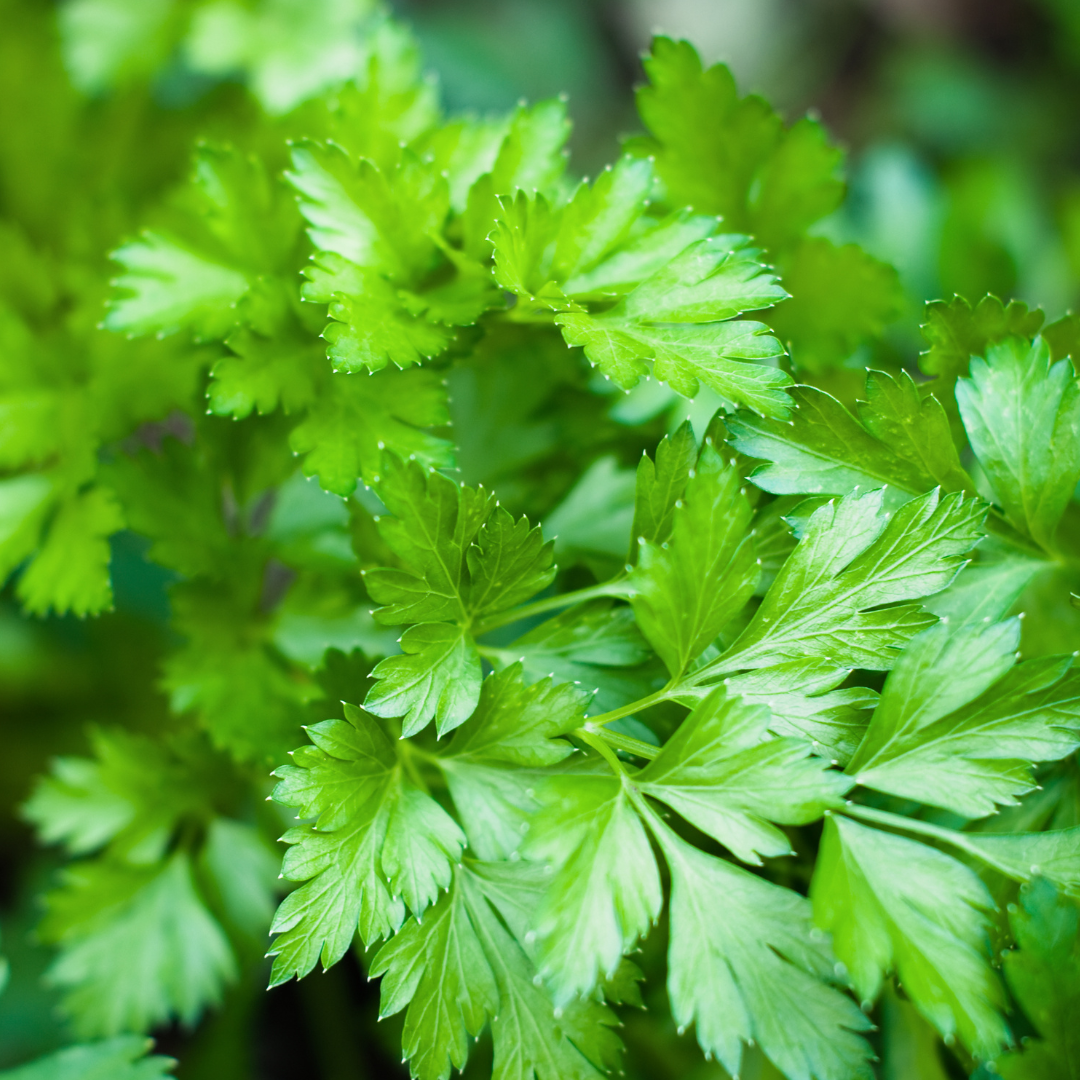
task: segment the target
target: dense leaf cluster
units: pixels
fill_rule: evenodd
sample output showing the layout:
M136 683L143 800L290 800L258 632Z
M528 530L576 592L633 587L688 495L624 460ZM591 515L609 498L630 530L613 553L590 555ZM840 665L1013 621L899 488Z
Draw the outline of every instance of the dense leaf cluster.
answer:
M768 1067L793 1080L872 1078L877 1054L916 1055L939 1074L935 1031L964 1063L1018 1078L1064 1076L1075 1067L1076 895L1080 893L1080 676L1073 665L1080 552L1074 495L1080 478L1079 324L991 298L930 304L920 369L867 370L863 401L841 402L819 379L879 337L900 303L893 270L809 230L841 202L840 153L811 118L787 127L762 99L740 98L725 67L704 68L688 43L655 39L637 105L647 133L591 182L567 174L567 108L556 99L490 118L445 117L405 30L361 5L178 4L168 22L121 0L77 0L63 8L69 67L83 89L122 85L163 50L184 49L199 72L243 72L264 110L195 152L191 178L112 246L117 272L103 318L100 280L77 288L71 235L50 254L4 222L18 266L0 304L0 566L27 613L101 614L112 605L109 538L125 528L145 539L148 559L169 571L173 645L160 674L175 722L156 736L97 729L90 758L60 757L24 805L24 817L70 857L40 928L58 950L48 976L86 1045L4 1076L159 1076L167 1064L131 1037L176 1019L191 1025L260 954L270 929L273 985L336 963L353 947L381 986L383 1015L403 1014L403 1051L415 1078L445 1080L487 1028L498 1080L584 1080L622 1067L618 1010L640 1004L642 974L665 981L670 1014L728 1074ZM325 48L346 8L356 35L313 74L303 34ZM286 821L284 864L267 842ZM273 767L273 808L258 807Z

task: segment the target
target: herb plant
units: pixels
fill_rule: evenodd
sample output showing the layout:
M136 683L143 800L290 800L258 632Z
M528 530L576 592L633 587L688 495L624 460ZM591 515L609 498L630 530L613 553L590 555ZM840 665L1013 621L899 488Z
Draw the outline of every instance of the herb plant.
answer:
M152 731L95 728L90 757L59 757L24 805L24 818L69 856L39 930L58 950L48 976L85 1046L65 1050L70 1075L160 1076L132 1035L199 1019L270 946L272 987L337 963L352 949L381 984L381 1015L403 1014L402 1051L415 1078L441 1080L467 1065L473 1038L489 1030L497 1080L581 1080L624 1068L618 1018L649 997L730 1074L852 1080L907 1052L937 1071L936 1034L960 1064L1023 1079L1074 1075L1079 844L1080 675L1075 671L1080 398L1074 367L1080 324L991 298L932 303L924 318L928 352L867 370L862 390L847 359L872 354L903 303L893 269L812 229L844 199L840 154L813 118L790 125L680 41L654 40L637 102L645 133L592 181L568 172L566 104L547 100L496 118L444 116L407 32L377 13L364 16L364 45L327 84L298 75L288 94L267 75L276 37L244 69L260 107L207 124L226 133L196 146L190 181L105 239L118 269L105 305L102 265L84 269L73 231L51 252L10 241L19 265L4 285L0 564L26 614L98 616L113 605L109 538L126 529L169 576L171 646L159 672L173 718ZM154 53L96 54L89 0L67 6L67 44L84 85L118 84ZM189 48L204 24L230 5L195 6Z

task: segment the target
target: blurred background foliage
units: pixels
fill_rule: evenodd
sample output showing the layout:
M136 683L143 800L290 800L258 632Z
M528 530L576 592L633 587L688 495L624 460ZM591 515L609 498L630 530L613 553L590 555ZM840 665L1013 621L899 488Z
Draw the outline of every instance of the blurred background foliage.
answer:
M1052 320L1076 303L1080 282L1080 9L1075 0L397 0L393 12L412 27L449 110L495 111L566 91L574 124L572 168L586 176L616 156L620 139L639 130L631 90L641 78L639 54L656 28L694 43L706 62L727 61L743 92L760 92L791 121L813 109L847 151L848 199L812 230L841 243L852 239L899 270L905 298L879 341L857 349L824 381L850 401L864 365L910 365L924 345L918 329L925 300L961 293L974 301L988 292L1042 306ZM355 23L367 6L354 0L227 2L79 0L58 7L40 0L0 0L0 283L47 337L53 322L99 318L110 250L145 218L148 207L185 176L196 137L232 139L257 148L281 165L293 107L356 70L363 53ZM116 612L94 620L19 617L10 585L0 600L0 923L9 977L0 1001L0 1069L71 1041L40 978L50 956L31 933L38 916L33 900L54 869L53 856L36 849L16 810L52 754L86 752L88 727L96 723L159 731L172 722L154 676L166 645L167 575L147 561L138 538L125 532L113 545ZM398 1074L395 1030L375 1023L375 996L354 965L264 994L265 974L256 964L219 1011L195 1032L160 1031L158 1046L181 1057L181 1077L382 1077ZM660 1030L647 1011L628 1019L629 1069L637 1076L719 1077L690 1041ZM455 386L462 399L510 392L495 379L485 387ZM37 280L14 253L30 247L45 270ZM535 427L521 430L544 443L550 435ZM468 1069L484 1076L483 1052ZM165 343L146 362L160 363Z

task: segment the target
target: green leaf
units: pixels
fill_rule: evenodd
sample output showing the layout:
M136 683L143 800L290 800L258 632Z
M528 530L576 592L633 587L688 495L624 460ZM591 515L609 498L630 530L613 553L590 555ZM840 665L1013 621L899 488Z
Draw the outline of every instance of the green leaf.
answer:
M1040 339L1032 345L1015 338L989 347L985 359L972 358L970 378L957 381L957 401L971 445L990 482L1008 521L1051 550L1056 530L1080 478L1080 390L1072 365L1067 359L1052 363L1048 345Z
M140 867L104 861L77 864L65 871L61 888L48 895L48 912L39 930L44 939L59 946L59 954L46 975L49 982L63 991L63 1009L71 1016L75 1030L83 1037L111 1036L124 1031L145 1031L176 1018L193 1025L205 1008L219 1003L224 984L236 978L236 964L229 942L197 893L189 857L180 851L162 864Z
M936 619L911 601L946 588L963 563L963 555L979 540L985 505L956 494L940 498L936 490L907 503L892 515L882 514L882 493L878 491L830 502L813 512L799 545L783 567L747 627L727 652L699 673L708 675L810 658L822 658L839 667L887 670L893 665L898 649Z
M379 473L383 447L403 457L413 456L432 467L443 468L454 464L450 443L422 429L447 424L446 392L437 376L427 371L398 372L390 369L370 377L340 376L331 380L329 392L323 393L288 438L293 452L304 455L303 465L306 475L317 475L322 488L346 497L355 490L358 476L371 483Z
M112 854L118 854L131 863L146 865L165 856L176 824L185 815L199 813L211 795L210 774L198 772L186 761L156 740L118 729L92 729L90 735L94 758L54 757L49 775L38 779L29 800L21 807L22 816L36 828L41 843L62 844L70 855L84 855L110 845Z
M55 498L53 485L48 478L40 474L30 473L0 479L0 580L4 580L37 546L45 518Z
M921 398L913 380L904 372L895 377L882 372L868 372L865 402L860 402L856 419L833 396L811 386L797 386L790 392L797 406L790 425L742 412L727 420L733 446L741 453L767 461L750 476L755 485L778 494L847 494L858 487L869 489L889 485L914 496L940 485L945 491L974 490L974 486L960 464L944 410L934 397Z
M466 553L470 581L469 585L468 608L475 619L514 607L545 589L554 580L556 569L552 564L554 541L545 543L540 526L531 527L527 518L523 516L516 520L503 508L496 506L477 534L475 543Z
M482 859L507 859L518 849L529 826L529 819L539 806L531 791L541 779L540 768L562 761L573 751L571 745L555 737L571 731L582 723L591 696L568 685L545 679L526 686L520 663L484 680L476 712L456 733L446 752L438 760L469 839L470 848Z
M169 1075L176 1064L174 1059L158 1055L148 1056L153 1046L152 1040L132 1035L123 1035L99 1042L70 1046L25 1065L0 1072L0 1080L162 1080Z
M592 990L599 978L613 975L622 958L660 913L662 898L659 876L647 835L623 785L613 776L572 773L553 776L536 792L543 809L534 822L523 851L526 858L547 863L554 873L536 924L540 973L550 986L557 1002L563 1003Z
M610 601L597 601L587 605L581 605L542 623L518 639L494 658L493 663L522 662L524 676L531 682L549 676L580 685L587 691L595 691L592 711L601 712L618 707L660 688L665 680L659 664L639 668L652 654L629 607L613 607ZM650 680L660 674L660 682L654 686Z
M1080 680L1068 657L1036 659L1016 666L1021 621L1014 619L996 624L979 623L954 629L943 622L919 635L904 649L889 675L864 740L847 769L862 785L950 809L968 818L993 814L999 805L1016 805L1016 797L1035 787L1029 762L1061 759L1080 746Z
M931 1025L927 1023L911 1003L897 994L892 988L887 986L882 996L883 1058L883 1080L948 1080L942 1061L940 1050L941 1042Z
M334 321L325 328L323 336L328 343L327 354L335 371L350 373L381 370L392 363L399 368L406 368L442 353L453 340L453 331L432 319L423 295L396 287L376 270L357 266L334 252L320 252L304 271L309 280L303 290L304 300L329 304L329 315ZM478 304L460 319L464 322L475 322L485 305L482 292Z
M356 707L345 706L346 720L328 720L307 730L314 745L295 751L293 762L274 772L280 781L273 794L276 801L298 809L299 816L316 822L290 829L283 838L291 846L284 859L283 876L304 883L282 901L270 931L277 935L271 951L275 958L271 986L308 973L321 958L324 969L337 962L350 946L358 929L366 945L395 933L405 917L405 904L420 916L451 882L451 865L460 857L465 836L441 807L406 775L393 743L374 719Z
M261 415L275 411L279 407L287 414L297 413L315 401L317 376L325 363L324 350L306 340L277 336L270 338L243 329L229 336L227 344L231 352L215 362L211 371L212 380L207 390L210 411L216 415L242 419L256 412Z
M752 511L742 487L742 478L734 467L727 466L716 450L706 445L680 499L672 510L671 539L660 544L639 541L638 563L629 580L633 591L631 603L641 629L664 661L673 678L680 676L750 599L760 574L749 529Z
M920 368L926 373L950 382L967 371L970 357L985 355L988 346L1012 337L1030 338L1039 332L1045 315L1039 310L1029 311L1027 305L1014 300L1005 305L994 295L986 295L973 307L965 298L956 295L951 301L931 301L926 306L922 334L931 347L920 356Z
M820 372L841 364L864 342L881 336L886 326L900 315L905 297L895 268L872 257L853 243L839 247L824 237L805 238L779 262L782 278L791 297L770 314L770 323L779 338L790 345L792 362L799 369Z
M375 613L377 621L390 624L465 618L468 590L466 555L493 507L494 497L485 491L456 484L432 468L424 469L420 463L385 455L377 489L392 517L381 516L378 520L379 533L405 569L376 569L365 572L365 583L372 598L382 605Z
M507 928L519 923L521 901L536 893L536 883L520 869L508 872L508 865L468 862L456 870L454 884L422 923L411 922L376 955L371 973L383 975L382 1011L385 1016L407 1007L403 1040L404 1051L418 1080L448 1080L452 1064L461 1069L467 1056L467 1034L477 1034L489 1016L494 1043L493 1080L596 1080L618 1063L621 1044L610 1029L616 1017L600 1003L588 999L571 1001L558 1011L540 987L531 961Z
M838 807L853 781L829 769L828 762L810 755L810 745L802 739L769 737L770 714L766 706L749 704L719 688L700 703L664 746L659 755L633 778L636 787L671 807L704 832L718 840L744 862L760 866L761 856L772 857L793 854L788 838L773 824L800 825L818 819L826 809Z
M1044 878L1072 897L1080 896L1080 826L1043 832L1011 832L1007 833L973 832L964 834L964 847L972 851L988 864L1014 880L1029 881L1037 877Z
M178 202L177 210L162 229L145 231L140 239L119 247L112 256L124 269L113 284L123 292L113 299L103 324L109 329L136 335L152 333L167 334L189 329L197 340L222 338L241 320L238 306L262 275L284 272L294 250L300 220L291 199L268 176L260 160L233 149L202 145L196 154L193 180Z
M411 920L376 954L370 970L372 976L382 976L380 1014L389 1017L407 1007L402 1040L403 1056L410 1061L410 1074L420 1080L448 1080L452 1066L461 1071L468 1057L468 1035L478 1036L488 1019L498 1014L499 996L495 979L470 916L464 872L457 871L449 893L440 899L422 923Z
M870 1029L870 1023L851 1000L825 983L833 973L828 949L815 942L810 922L810 905L804 898L690 846L664 826L655 831L672 873L668 986L673 1018L682 1028L695 1022L698 1042L708 1055L713 1053L730 1074L738 1074L744 1044L756 1041L769 1059L791 1080L870 1080L869 1045L856 1033Z
M412 155L406 153L394 169L382 169L366 158L355 160L340 146L301 142L292 148L292 170L286 176L300 194L300 210L310 226L309 235L317 251L335 253L356 266L375 269L391 281L408 286L433 267L438 253L431 235L439 232L450 206L446 180Z
M409 628L400 639L402 654L386 657L372 670L371 677L377 681L365 698L365 708L379 717L403 717L403 738L421 731L434 718L439 737L464 723L474 711L480 694L482 675L480 656L472 639L462 627L444 623L422 623Z
M655 450L655 462L644 451L637 467L633 521L629 561L636 562L642 540L657 545L665 543L671 534L676 504L682 497L697 460L697 448L691 424L686 420L673 434L662 439Z
M858 686L836 689L851 673L850 669L840 668L827 661L811 659L787 662L727 677L723 682L730 695L739 696L749 703L766 705L770 711L769 729L776 734L808 739L814 752L830 757L838 764L846 764L854 754L862 739L878 696L873 690ZM700 692L711 692L706 686Z
M112 588L109 574L110 552L108 538L125 525L123 513L115 496L108 488L94 487L84 493L72 497L61 504L49 528L46 540L20 578L17 593L27 612L43 616L51 610L59 614L70 612L80 617L110 609L112 605Z
M647 206L652 184L652 165L647 161L625 156L601 172L592 186L582 182L563 212L556 237L550 272L552 279L561 282L591 271L614 250L624 246L633 226Z
M915 841L868 828L835 815L828 819L811 890L816 923L831 934L836 955L846 966L858 996L871 1003L879 993L884 975L893 969L915 1007L945 1036L958 1037L974 1054L992 1059L1010 1037L1000 1011L1004 1005L1003 992L989 962L985 911L993 907L989 893L974 873L952 858Z
M843 186L836 174L842 154L827 144L821 125L807 118L785 131L779 116L757 95L739 99L730 69L719 64L704 70L692 44L656 36L644 64L649 84L636 91L639 114L653 137L631 140L626 148L639 155L653 155L671 206L689 205L703 212L722 215L729 227L748 231L772 247L780 247L796 238L809 224L834 210L843 196Z
M1075 1080L1080 1074L1080 1049L1074 1020L1080 1005L1080 952L1078 948L1080 917L1076 904L1055 896L1053 888L1047 882L1037 882L1021 891L1019 905L1010 906L1010 923L1018 949L1006 952L1003 963L1006 982L1038 1034L1038 1038L1026 1040L1023 1049L1001 1056L995 1063L997 1072L1007 1080Z
M779 344L761 323L729 321L744 311L771 306L787 295L758 259L759 253L744 236L719 236L695 242L602 314L568 313L556 316L568 344L583 346L588 359L617 384L628 389L650 372L686 397L696 397L702 381L732 401L772 416L786 417L790 402L782 388L791 384L788 376L777 368L739 363L745 360L768 359L783 354Z

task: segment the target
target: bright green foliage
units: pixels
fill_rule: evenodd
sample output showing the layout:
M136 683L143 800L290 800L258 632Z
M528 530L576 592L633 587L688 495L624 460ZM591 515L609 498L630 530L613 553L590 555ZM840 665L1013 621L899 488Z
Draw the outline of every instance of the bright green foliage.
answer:
M999 1011L1004 1004L1003 991L990 965L985 912L992 907L992 899L976 875L953 858L912 840L869 829L841 816L828 819L812 890L816 922L832 934L833 947L850 974L856 992L862 1000L873 1001L881 988L883 976L893 969L915 1005L943 1034L959 1036L977 1055L992 1058L1010 1036Z
M364 705L378 716L403 716L403 735L414 735L434 718L440 735L464 723L480 700L481 664L474 640L474 629L543 589L553 578L552 547L524 517L516 521L486 492L456 484L435 471L386 455L377 489L394 517L378 519L380 534L404 568L367 571L365 579L370 596L383 605L374 612L376 620L388 624L412 624L401 638L403 655L385 658L371 674L377 680Z
M631 603L640 628L665 662L673 678L684 674L690 662L702 653L734 615L746 604L757 583L759 572L749 528L752 511L742 489L742 479L735 468L726 466L716 451L707 445L681 495L671 506L671 536L659 544L647 541L641 533L637 566L630 580L634 593ZM643 511L650 505L642 497Z
M169 1075L176 1063L170 1058L148 1054L153 1045L152 1041L141 1037L127 1035L92 1043L72 1046L24 1066L0 1072L2 1080L161 1080Z
M351 706L346 709L346 720L329 720L308 730L315 745L297 752L293 764L279 768L275 799L299 810L298 817L315 819L314 824L294 827L283 837L291 846L282 872L293 881L306 882L285 900L274 919L274 984L307 974L321 957L324 968L341 958L358 930L367 944L396 932L405 917L405 905L419 917L450 882L451 866L459 857L466 838L456 824L409 774L408 764L374 718Z
M737 1071L743 1043L754 1039L785 1076L802 1080L872 1076L865 1042L855 1033L867 1030L870 1024L851 1000L822 982L830 976L829 953L813 940L808 902L790 890L779 888L721 860L710 858L664 829L657 835L673 874L668 987L675 1019L684 1024L696 1021L699 1043L731 1072ZM725 917L717 920L712 907L717 896L724 896Z
M772 822L795 825L819 819L826 808L838 806L852 782L830 769L825 759L810 756L808 743L799 738L769 738L767 730L771 717L765 705L751 705L719 688L694 709L659 754L636 778L642 790L670 806L705 833L719 841L744 862L760 866L762 856L775 857L792 853L789 840Z
M672 208L688 205L696 210L720 215L727 228L751 233L777 262L791 299L780 306L769 322L790 347L795 365L817 372L847 358L861 342L874 337L899 314L902 295L895 270L852 245L840 248L824 238L806 236L807 228L839 206L845 188L838 174L842 153L828 143L822 126L808 116L785 130L780 116L759 96L738 97L732 73L721 64L705 70L689 43L656 38L644 66L650 83L637 91L638 108L652 138L631 138L625 148L636 155L654 157L665 202ZM752 402L745 402L757 411L775 415Z
M591 1080L606 1073L618 1060L619 1041L608 1029L616 1019L601 1003L585 999L555 1012L536 983L528 955L514 938L543 885L535 871L497 863L469 863L455 870L454 885L423 922L412 921L374 957L373 974L383 974L382 1013L387 1016L407 1007L403 1047L411 1060L412 1074L422 1080L447 1080L451 1065L463 1067L467 1053L466 1034L477 1034L490 1017L495 1048L493 1075L498 1080Z
M1055 531L1080 477L1080 391L1072 364L1066 359L1051 365L1050 348L1039 338L1033 346L1014 338L989 348L984 359L973 359L970 379L959 379L956 389L957 401L973 449L986 474L1007 520L1046 548L1053 551Z
M249 1006L229 985L252 986L272 926L273 985L339 962L362 940L387 1014L403 1013L403 1054L419 1080L447 1080L487 1030L498 1080L593 1080L623 1067L619 1009L650 1000L636 1043L685 1029L730 1074L868 1080L880 1044L885 1078L939 1073L937 1035L984 1060L1008 1051L1007 995L991 964L990 937L1017 941L1006 980L1038 1043L1001 1058L1002 1070L1055 1069L1066 1058L1073 954L1052 942L1075 930L1070 898L1080 895L1075 765L1080 709L1073 659L1077 458L1076 319L1050 325L1018 303L931 304L922 382L887 327L899 310L898 275L860 250L809 232L842 202L841 155L811 118L791 125L683 43L655 40L638 100L646 131L590 183L567 166L567 106L554 99L482 119L445 116L410 35L362 0L71 1L60 18L67 64L92 107L53 72L37 96L68 111L74 151L55 157L67 134L27 132L26 212L5 193L0 280L0 570L26 615L96 614L118 605L93 641L139 641L114 679L118 728L91 733L92 756L58 758L24 804L23 817L66 858L40 933L57 950L48 976L80 1038L191 1024L220 1002L226 1028ZM130 1041L69 1049L55 1068L152 1078L165 1067ZM225 82L191 108L160 108L177 72ZM48 656L58 702L81 698L84 672L61 650ZM197 144L190 179L173 189L184 154L157 152L195 123L219 141ZM989 918L1013 882L1032 883L1011 930ZM874 357L863 400L848 409L863 351ZM288 807L283 874L271 848ZM34 47L13 70L35 73L45 52ZM154 629L130 597L154 594ZM107 252L120 271L108 295ZM648 939L664 918L666 949Z
M942 806L970 819L994 813L997 804L1015 804L1016 798L1035 787L1028 762L1061 759L1080 746L1080 682L1068 656L1015 663L1020 631L1018 619L996 624L979 624L954 630L943 622L924 632L908 646L890 673L862 744L847 768L858 783L899 796Z
M1010 908L1010 921L1018 949L1007 953L1004 960L1004 971L1008 986L1037 1033L1020 1051L1006 1055L997 1062L997 1069L1006 1080L1073 1080L1079 1074L1077 1036L1074 1020L1080 1003L1080 954L1078 950L1080 913L1075 903L1055 896L1054 891L1046 882L1037 882L1021 891L1019 904Z
M906 372L894 377L884 372L868 372L865 401L858 402L858 417L852 415L832 395L811 386L800 386L792 393L798 407L791 427L744 413L728 422L735 447L743 454L768 461L751 475L755 485L780 494L845 494L857 488L895 487L912 496L938 485L947 491L974 490L961 465L943 408L934 397L921 398L917 386Z

